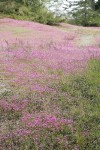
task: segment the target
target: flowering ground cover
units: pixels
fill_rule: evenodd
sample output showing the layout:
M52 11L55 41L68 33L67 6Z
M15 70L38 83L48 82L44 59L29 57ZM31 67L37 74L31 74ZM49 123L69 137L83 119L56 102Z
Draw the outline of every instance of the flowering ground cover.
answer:
M99 146L100 112L100 42L100 28L86 28L63 24L59 27L53 27L32 22L24 21L20 21L6 18L4 19L0 19L0 127L0 146L2 150L81 150L85 149L90 150L99 150L100 144Z

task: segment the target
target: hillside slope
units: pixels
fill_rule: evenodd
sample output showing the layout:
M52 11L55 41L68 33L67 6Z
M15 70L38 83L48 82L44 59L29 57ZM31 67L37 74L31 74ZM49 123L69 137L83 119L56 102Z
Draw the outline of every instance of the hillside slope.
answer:
M20 21L6 18L4 19L0 19L0 112L1 116L0 121L1 129L0 138L1 142L0 145L2 150L49 150L81 150L85 149L90 150L98 150L100 146L99 143L99 136L100 96L100 28L88 28L75 26L66 24L62 24L58 27L53 27L32 22L24 21Z

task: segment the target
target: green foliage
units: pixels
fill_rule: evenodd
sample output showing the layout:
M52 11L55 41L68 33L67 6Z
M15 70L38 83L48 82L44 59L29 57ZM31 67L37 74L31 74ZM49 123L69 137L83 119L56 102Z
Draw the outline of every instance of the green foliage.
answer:
M86 74L77 76L72 79L69 83L69 84L66 85L66 83L64 84L62 88L63 88L64 91L66 91L70 92L71 95L79 98L81 97L82 98L93 101L94 102L96 102L96 100L99 101L100 99L100 61L98 60L91 60L90 65L89 63L89 68Z
M100 11L100 0L98 0L95 4L95 9Z
M76 25L91 26L100 26L100 18L99 20L100 16L100 3L98 0L97 2L94 0L81 0L79 1L71 2L69 1L70 4L65 7L65 9L69 9L68 8L73 6L75 7L71 9L73 10L69 12L69 15L71 15L71 19L69 19L69 23L76 24Z
M100 146L99 141L99 137L100 133L98 129L99 129L100 125L100 117L99 119L100 113L100 60L91 60L89 64L89 66L87 70L83 75L79 75L73 76L68 78L65 83L61 84L61 88L62 92L67 92L68 96L66 98L61 96L59 99L60 100L59 104L60 103L63 113L64 111L66 112L66 116L68 116L72 115L74 120L77 122L77 127L76 134L77 144L79 145L79 149L98 150Z
M35 21L46 24L53 25L57 25L61 20L61 18L55 17L54 18L54 13L49 12L47 8L45 6L46 0L41 0L43 1L37 0L38 1L34 0L20 0L22 1L18 0L12 0L14 1L6 0L5 0L0 2L0 12L3 16L6 15L8 16L8 14L11 18L23 20L30 20Z
M91 10L87 12L86 18L83 16L85 15L83 11L82 13L82 10L78 11L76 12L78 13L73 14L73 19L69 19L69 23L78 25L89 26L100 26L100 16L99 12L95 11L91 11Z

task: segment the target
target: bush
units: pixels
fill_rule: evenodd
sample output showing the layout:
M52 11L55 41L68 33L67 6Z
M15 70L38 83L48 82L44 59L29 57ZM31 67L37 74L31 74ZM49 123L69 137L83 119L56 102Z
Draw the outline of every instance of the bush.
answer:
M93 12L89 12L89 14L87 14L87 18L85 20L83 15L80 16L78 12L75 17L71 19L70 18L68 22L71 24L79 25L86 26L100 26L100 15L99 11L95 11Z
M34 21L45 24L52 25L58 25L59 23L60 21L61 23L61 19L60 17L56 17L55 18L54 13L48 11L48 10L45 6L41 5L35 8L35 5L34 7L32 6L28 6L25 4L24 4L17 2L13 1L12 3L11 1L11 4L7 2L1 2L0 4L0 8L1 16L8 17L10 17L14 19L25 20L29 20Z

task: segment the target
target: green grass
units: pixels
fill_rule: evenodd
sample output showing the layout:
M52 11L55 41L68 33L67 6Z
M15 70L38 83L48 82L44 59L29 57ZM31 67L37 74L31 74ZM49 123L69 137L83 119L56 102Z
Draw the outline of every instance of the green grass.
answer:
M80 150L85 150L83 149L90 150L99 150L100 148L100 138L99 140L100 134L100 60L91 60L89 64L89 66L86 72L80 75L77 75L72 77L68 80L62 84L61 85L61 91L63 92L67 92L69 96L65 97L60 96L60 101L59 101L65 116L72 116L72 118L76 121L77 125L76 136L77 143L79 146Z
M78 146L79 150L99 150L100 148L100 138L99 140L100 134L100 60L91 60L87 68L82 75L81 73L70 77L66 77L66 79L63 79L63 83L61 80L59 87L59 91L56 96L56 103L59 107L63 117L68 118L70 118L74 120L74 125L69 128L65 127L61 128L61 130L56 132L52 132L52 130L45 129L38 135L40 135L39 139L38 144L35 144L34 139L30 136L25 137L22 141L13 136L5 142L5 147L9 144L7 143L12 143L12 149L16 149L16 145L18 145L20 150L31 150L35 149L39 150L42 148L38 147L42 144L44 145L44 150L75 150L75 146L79 145ZM16 121L17 119L17 121L22 117L22 113L20 112L17 113L12 110L12 111L8 112L3 115L2 120L6 119L9 124L7 129L10 131L14 130L14 126L12 126L11 122L15 120ZM67 135L69 147L65 149L65 142L67 142L65 138L66 136ZM34 107L32 102L32 106L31 103L29 107L32 112ZM55 102L53 98L55 98L52 94L51 103ZM60 144L58 143L57 138L60 138ZM5 93L4 97L6 97L8 93ZM1 110L1 114L3 114L3 110ZM47 94L47 99L50 98ZM35 134L35 131L32 132ZM7 149L9 148L5 148L5 150ZM8 95L10 94L9 92Z

